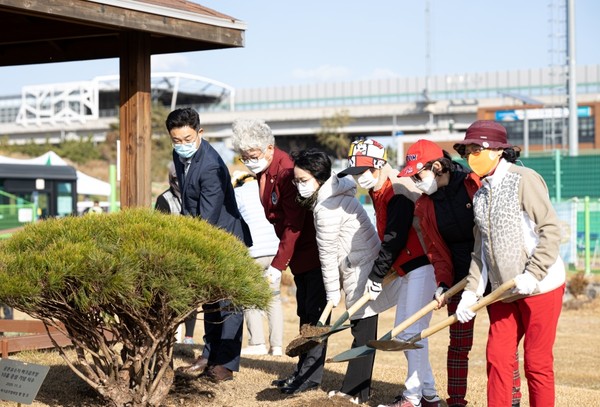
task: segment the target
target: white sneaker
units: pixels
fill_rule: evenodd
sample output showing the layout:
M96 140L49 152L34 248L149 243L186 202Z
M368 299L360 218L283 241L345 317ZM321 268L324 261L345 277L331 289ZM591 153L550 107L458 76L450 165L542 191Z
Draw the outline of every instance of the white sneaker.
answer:
M328 398L337 397L343 398L352 403L353 404L360 404L359 401L358 396L354 397L345 393L338 391L333 390L328 393Z
M269 354L273 356L282 356L283 354L282 347L278 347L276 346L270 348Z
M241 355L266 355L268 354L266 346L263 344L259 345L250 345L247 347L242 349L241 351Z

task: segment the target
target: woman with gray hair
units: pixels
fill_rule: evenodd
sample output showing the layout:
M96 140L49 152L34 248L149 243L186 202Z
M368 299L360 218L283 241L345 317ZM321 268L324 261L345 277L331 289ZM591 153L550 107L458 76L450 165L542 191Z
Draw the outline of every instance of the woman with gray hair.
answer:
M326 298L312 213L299 205L296 200L297 190L294 184L294 164L288 154L275 147L273 134L267 124L260 120L239 120L233 123L233 146L248 169L256 174L259 181L259 195L267 220L274 225L276 235L280 240L278 249L266 273L270 280L281 279L281 271L289 267L293 275L296 286L297 314L300 318L299 326L306 324L316 325L326 305ZM318 388L322 379L327 344L324 343L300 355L295 371L289 377L276 380L272 383L285 394L294 394Z

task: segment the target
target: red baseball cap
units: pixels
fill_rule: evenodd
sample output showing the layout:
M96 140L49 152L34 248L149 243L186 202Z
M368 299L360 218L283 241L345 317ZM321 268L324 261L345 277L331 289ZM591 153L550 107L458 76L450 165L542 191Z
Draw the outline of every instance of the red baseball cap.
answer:
M407 150L405 162L405 166L398 175L398 177L406 177L413 176L417 173L429 162L444 157L443 150L435 143L429 140L421 139L416 142Z

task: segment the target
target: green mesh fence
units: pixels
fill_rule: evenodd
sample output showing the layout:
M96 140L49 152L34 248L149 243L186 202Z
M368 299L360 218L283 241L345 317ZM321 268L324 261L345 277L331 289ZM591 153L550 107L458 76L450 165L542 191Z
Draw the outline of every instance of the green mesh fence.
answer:
M562 200L576 198L582 198L588 195L592 201L600 199L600 155L585 155L574 157L560 155L552 156L520 158L525 166L533 169L541 175L547 183L551 197L556 200L559 195Z
M6 233L8 230L23 226L25 224L34 220L35 218L35 205L32 203L8 193L0 190L0 217L0 238L8 237L11 233Z
M585 234L589 233L589 248L591 255L591 268L600 270L600 155L581 155L573 158L561 152L561 154L553 153L519 159L523 165L536 171L543 177L548 187L550 196L561 221L563 236L561 248L561 255L566 262L580 268L584 268ZM585 197L589 197L589 230L586 230L584 203ZM458 159L462 164L467 165L464 160Z

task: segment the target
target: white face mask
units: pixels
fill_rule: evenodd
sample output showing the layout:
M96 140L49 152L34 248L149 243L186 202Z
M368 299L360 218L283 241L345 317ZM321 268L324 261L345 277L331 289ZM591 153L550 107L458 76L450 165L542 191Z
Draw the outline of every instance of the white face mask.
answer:
M428 195L430 195L436 192L438 188L437 181L435 180L435 176L431 177L430 177L417 181L415 181L415 186L424 193Z
M357 178L357 183L363 188L369 190L375 187L377 183L378 179L374 177L371 171L367 170Z
M311 180L301 183L297 183L297 187L299 195L304 198L308 198L312 196L315 192L317 189L315 186L315 182L312 182L312 178Z
M268 163L265 157L259 159L255 162L249 162L245 163L245 166L251 171L256 174L257 174L263 171L267 168L268 164Z

